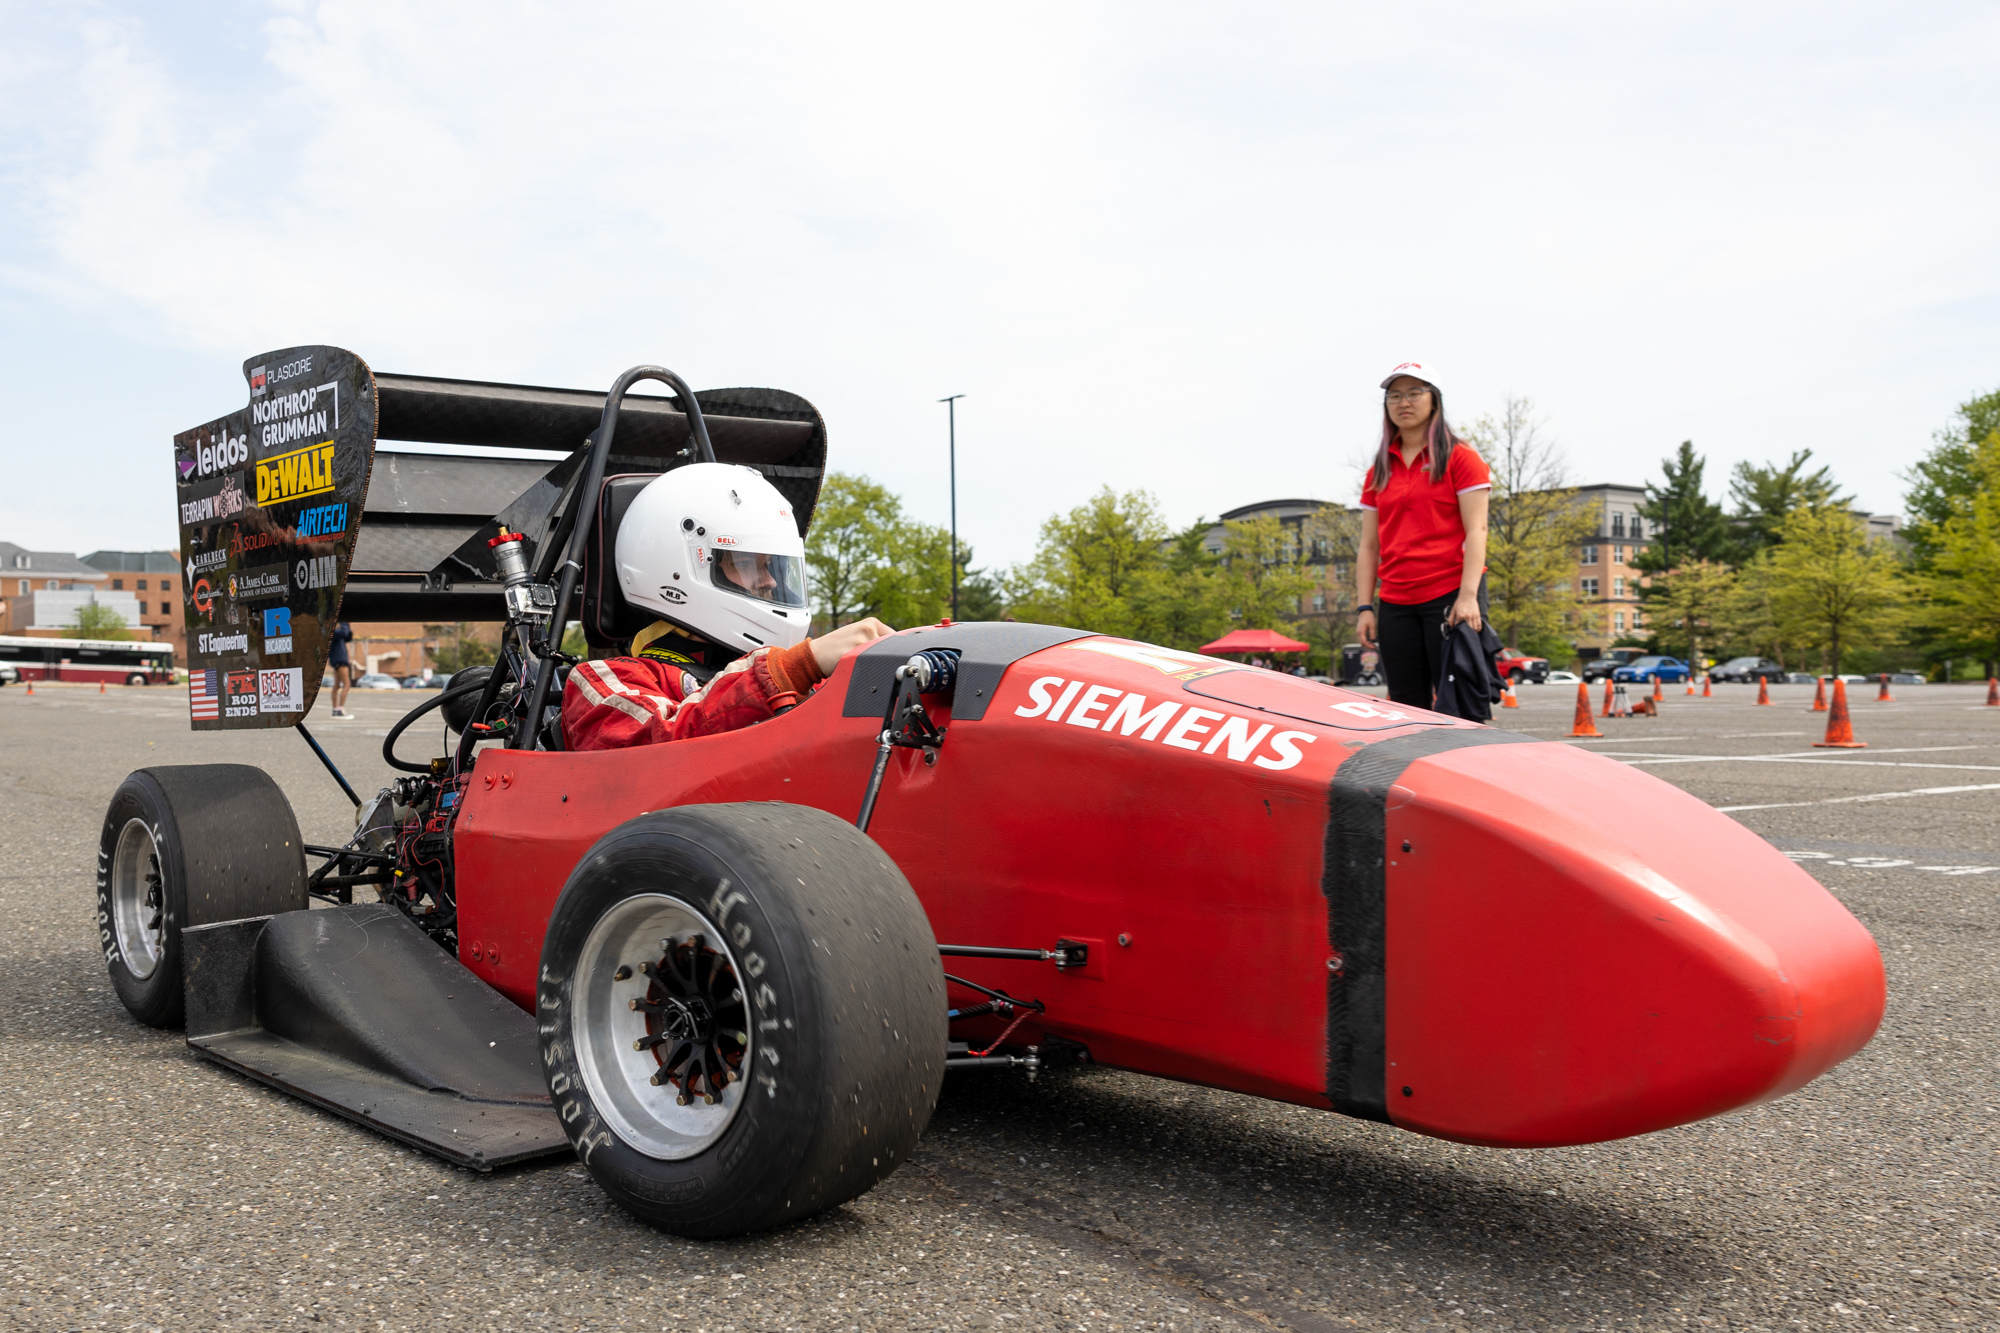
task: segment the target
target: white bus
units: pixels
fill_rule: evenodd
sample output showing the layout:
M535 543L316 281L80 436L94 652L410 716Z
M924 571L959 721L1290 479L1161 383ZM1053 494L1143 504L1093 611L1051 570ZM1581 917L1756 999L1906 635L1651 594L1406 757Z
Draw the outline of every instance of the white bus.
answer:
M13 667L21 681L52 681L120 683L131 685L170 684L175 679L172 643L0 636L0 664Z

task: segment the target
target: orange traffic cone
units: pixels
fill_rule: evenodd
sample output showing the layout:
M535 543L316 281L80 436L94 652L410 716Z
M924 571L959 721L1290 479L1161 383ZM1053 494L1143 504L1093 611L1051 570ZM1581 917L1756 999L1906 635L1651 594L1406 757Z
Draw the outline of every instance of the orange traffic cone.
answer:
M1991 707L2000 707L2000 678L1989 678L1988 683L1989 687L1986 706Z
M1690 673L1686 680L1686 686L1685 693L1689 698L1696 694L1695 684L1693 675Z
M1502 707L1507 708L1518 708L1519 704L1510 681L1503 686Z
M1887 673L1882 673L1879 678L1880 684L1877 702L1894 702L1889 685L1889 677Z
M1809 711L1816 711L1823 712L1828 710L1826 687L1826 677L1817 677L1817 687L1815 699Z
M1759 676L1759 692L1756 705L1770 705L1772 701L1769 696L1768 689L1768 678Z
M1706 698L1712 697L1712 678L1708 673L1704 673L1701 697Z
M27 695L31 697L34 693L34 683L31 678L27 683Z
M107 691L105 682L100 681L100 695L104 695Z
M1660 702L1664 700L1663 687L1661 677L1657 674L1654 675L1654 689L1651 697L1654 702Z
M1866 743L1856 741L1853 736L1844 681L1837 676L1834 680L1834 686L1826 735L1823 741L1813 743L1816 748L1866 748Z
M1578 737L1593 737L1602 735L1594 725L1587 684L1579 682L1573 728L1571 736Z
M1604 683L1605 687L1601 715L1607 717L1612 716L1614 693L1614 681L1607 676Z

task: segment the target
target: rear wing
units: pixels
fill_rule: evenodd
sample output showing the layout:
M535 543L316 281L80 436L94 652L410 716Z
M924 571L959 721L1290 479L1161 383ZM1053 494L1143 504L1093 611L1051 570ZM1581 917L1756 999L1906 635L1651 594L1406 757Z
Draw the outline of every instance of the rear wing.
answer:
M175 436L177 495L189 655L191 724L198 730L297 725L312 708L340 621L501 621L507 614L487 542L503 525L527 535L529 565L571 501L604 407L604 392L375 373L359 356L340 348L307 345L252 357L242 366L250 395L246 408ZM825 421L806 399L779 390L743 388L695 392L718 461L755 467L791 502L803 535L816 505L826 463ZM627 395L606 474L663 472L695 459L690 427L677 397ZM523 451L519 458L399 452L397 442ZM560 459L531 456L537 451L563 451Z

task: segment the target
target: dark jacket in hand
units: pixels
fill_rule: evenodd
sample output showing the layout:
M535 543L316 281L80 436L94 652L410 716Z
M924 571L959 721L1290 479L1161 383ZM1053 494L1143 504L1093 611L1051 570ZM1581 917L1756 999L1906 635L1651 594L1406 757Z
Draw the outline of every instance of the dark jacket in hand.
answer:
M1489 625L1484 623L1479 631L1472 630L1468 622L1445 627L1446 650L1436 690L1435 712L1481 723L1490 722L1494 705L1502 696L1502 684L1495 663L1502 649L1501 641Z

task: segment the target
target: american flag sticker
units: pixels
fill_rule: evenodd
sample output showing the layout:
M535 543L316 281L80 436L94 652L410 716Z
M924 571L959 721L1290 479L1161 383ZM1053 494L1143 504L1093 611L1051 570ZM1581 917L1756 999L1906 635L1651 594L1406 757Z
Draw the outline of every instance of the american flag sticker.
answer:
M213 669L191 671L189 679L190 712L192 720L217 720L219 716L219 706L218 671Z

